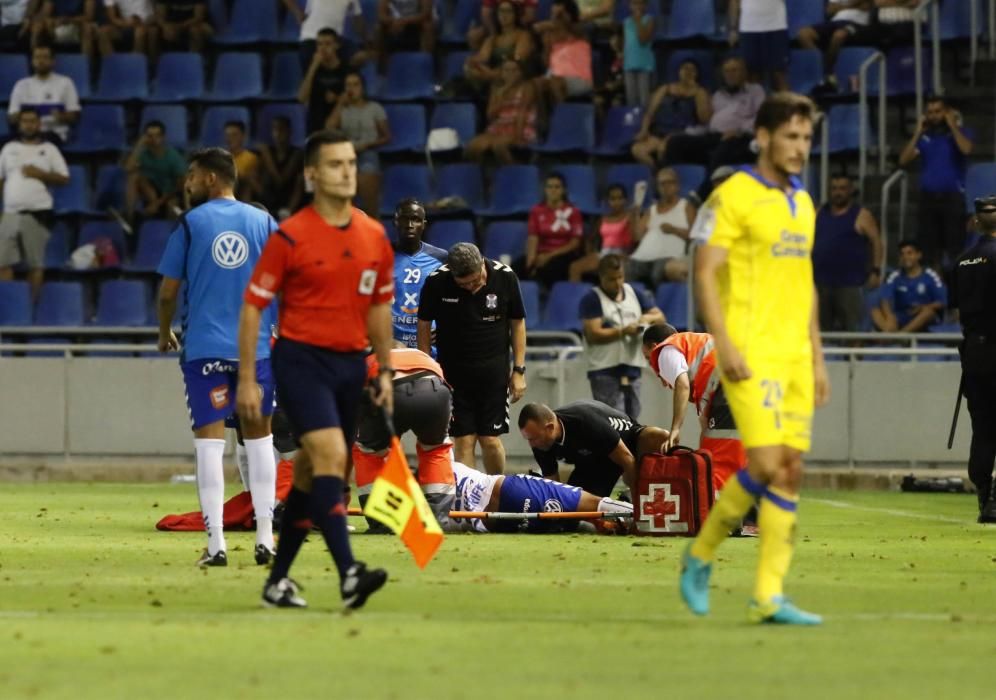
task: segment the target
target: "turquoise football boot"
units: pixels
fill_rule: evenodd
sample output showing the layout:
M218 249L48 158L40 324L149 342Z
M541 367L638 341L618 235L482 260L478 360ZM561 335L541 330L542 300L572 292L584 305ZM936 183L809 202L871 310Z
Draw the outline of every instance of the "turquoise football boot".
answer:
M709 579L711 574L712 564L703 561L691 555L689 544L682 556L682 568L680 578L680 590L682 598L687 606L694 614L702 616L709 613Z
M822 624L823 619L820 615L801 610L783 596L776 596L767 605L762 605L752 600L748 610L748 618L751 622L765 624L792 625L813 626Z

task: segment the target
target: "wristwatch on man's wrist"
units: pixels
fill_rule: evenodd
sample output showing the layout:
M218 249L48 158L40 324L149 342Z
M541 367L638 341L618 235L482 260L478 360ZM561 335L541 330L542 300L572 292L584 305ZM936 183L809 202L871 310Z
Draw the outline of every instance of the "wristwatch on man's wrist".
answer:
M516 365L512 367L512 371L519 374L524 376L526 373L526 367L523 365Z

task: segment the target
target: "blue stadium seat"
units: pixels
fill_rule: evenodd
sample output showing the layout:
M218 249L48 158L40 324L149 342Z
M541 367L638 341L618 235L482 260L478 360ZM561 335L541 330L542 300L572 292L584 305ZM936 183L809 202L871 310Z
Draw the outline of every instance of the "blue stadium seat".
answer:
M204 111L201 122L200 144L204 146L224 146L224 124L230 121L241 121L246 124L248 133L252 133L251 128L249 111L246 107L236 106L213 106Z
M54 211L56 215L85 214L94 213L89 203L90 191L87 174L87 168L82 165L70 165L69 170L69 183L64 186L52 188L54 204Z
M562 102L555 107L550 119L547 137L544 142L533 146L532 150L541 153L562 153L572 151L588 151L595 147L594 124L594 108L592 104Z
M277 9L278 2L253 0L232 0L227 24L214 36L213 42L224 45L236 45L278 41L280 24Z
M469 209L475 211L485 208L484 189L480 167L476 164L462 163L440 166L436 171L436 198L453 197L459 197L465 201Z
M419 104L384 104L384 109L387 115L391 138L389 142L378 149L381 153L395 153L405 151L424 151L427 133L426 124L425 108Z
M497 217L505 217L526 215L532 207L541 201L541 192L538 167L531 165L510 165L501 167L495 170L491 194L491 206L486 210L479 212L482 216Z
M452 12L445 13L439 36L440 41L447 44L466 45L466 35L472 24L480 22L480 12L481 4L480 0L455 0L455 6Z
M456 243L461 242L476 243L476 236L473 221L458 219L444 219L433 222L429 227L425 239L434 246L447 250Z
M940 38L944 41L960 39L967 39L971 37L971 3L966 0L942 0L940 4L939 30ZM978 2L977 31L979 36L985 36L987 22L987 4L983 2ZM931 36L931 26L929 22L925 28L925 37Z
M476 106L469 102L452 102L450 103L440 103L435 106L430 122L430 129L445 128L453 128L459 136L461 145L466 145L478 132L478 118Z
M620 156L627 155L636 135L641 127L643 115L642 107L615 106L610 109L605 119L597 146L588 150L589 154L597 156Z
M159 219L145 220L140 227L137 234L138 238L136 251L131 263L125 265L125 269L137 272L155 272L160 262L168 240L177 224L170 221Z
M100 286L96 312L93 324L100 326L145 326L148 322L148 288L145 282L137 280L111 280L103 282Z
M291 129L291 143L296 146L303 146L307 137L306 120L306 107L298 102L287 102L285 103L269 103L264 105L257 112L256 141L272 145L271 131L273 119L278 116L283 116L289 118Z
M829 152L832 154L850 151L858 150L860 145L860 110L858 104L845 104L832 106L827 115L829 126ZM868 133L868 144L873 143L876 137L875 132L869 124ZM814 154L821 152L820 143L815 143L812 150Z
M127 149L124 108L119 104L91 104L82 110L80 120L76 130L75 138L66 145L63 150L69 153L87 154L111 151L123 151Z
M0 139L5 140L10 134L10 124L8 119L4 118L0 120Z
M43 326L82 326L84 322L83 301L83 288L80 282L47 282L42 286L35 312L35 318L34 325Z
M368 99L375 99L379 97L382 82L377 70L375 62L368 62L358 69L365 85L365 92Z
M469 51L452 51L445 56L443 63L443 68L442 81L446 82L463 75L465 62L473 53Z
M671 282L658 285L655 299L657 307L661 309L669 323L679 330L689 330L688 307L688 285L684 282Z
M429 173L427 167L423 165L395 165L385 168L383 175L383 185L380 209L381 216L392 216L398 202L408 197L413 197L423 202L431 201L432 197Z
M433 55L425 52L400 52L389 55L385 81L378 95L382 100L400 102L433 98L435 94L433 63Z
M281 26L278 39L282 43L295 43L299 41L300 37L300 25L294 15L289 12L285 12L284 19ZM349 39L353 38L351 34L351 22L347 20L344 33L344 37ZM304 9L304 5L299 1L299 5Z
M671 12L666 34L666 38L672 40L699 37L713 38L716 34L716 17L714 3L709 1L691 0L686 0L672 3Z
M571 331L580 333L582 325L580 318L579 308L581 299L593 288L591 284L580 282L559 281L554 284L547 299L542 326L542 330L555 331Z
M497 221L489 224L486 231L483 254L490 259L502 260L504 256L509 256L505 262L510 264L519 258L525 255L527 232L527 223L520 221Z
M94 192L94 199L95 207L99 210L105 210L110 207L118 209L123 209L126 184L126 173L122 166L116 165L103 165L98 169Z
M521 280L519 283L525 314L526 326L527 330L536 330L541 326L542 320L540 302L539 286L537 282L530 280Z
M46 270L59 270L63 269L68 258L69 254L69 240L70 236L64 221L56 221L55 225L53 226L48 240L46 244L44 265Z
M90 98L92 94L92 82L89 64L89 60L85 55L76 53L72 54L59 54L56 58L54 72L65 75L73 80L78 96L81 100Z
M158 62L154 87L150 100L158 102L179 102L203 98L205 89L204 76L206 72L201 54L189 52L171 52L162 54Z
M125 235L120 225L116 221L98 220L85 222L80 228L77 245L80 246L92 242L96 239L102 237L107 237L112 241L122 260L124 259L125 245Z
M887 88L889 96L904 96L916 94L915 54L913 46L891 48L887 54ZM933 54L930 48L925 46L922 50L922 70L921 81L924 94L930 92L932 83Z
M0 54L0 96L4 101L8 100L12 90L17 81L28 76L30 74L28 61L23 54Z
M680 182L680 197L686 197L694 190L696 190L706 177L706 170L705 166L690 164L680 164L671 166L677 174ZM652 182L648 184L648 198L656 198L656 185Z
M131 100L146 100L149 95L149 85L148 62L145 54L129 53L113 53L103 58L96 92L90 99L97 101L112 102L119 102Z
M150 104L143 107L139 122L141 131L151 121L156 120L161 121L166 129L166 142L170 145L182 150L187 148L190 142L188 126L188 115L187 108L181 104Z
M29 284L24 281L0 281L0 328L7 326L26 326L31 325L32 321L30 290Z
M824 0L793 0L785 4L787 7L789 36L794 39L802 28L822 23L826 20Z
M803 94L808 94L823 80L823 60L822 53L817 50L796 49L791 52L788 74L789 83L791 90Z
M846 46L840 51L834 71L840 95L853 95L857 93L857 83L861 64L874 54L878 53L877 49L869 47L850 47ZM870 95L877 95L879 90L878 65L871 67L868 72L868 90Z
M648 166L640 164L630 163L628 164L615 164L609 167L605 180L606 184L622 184L631 198L636 183L642 181L647 182L648 198L652 198L656 191L652 172Z
M699 84L711 92L717 85L716 64L712 51L700 49L681 49L670 52L666 61L665 74L665 82L677 82L680 65L686 61L693 61L699 67Z
M298 90L303 78L299 54L294 51L284 51L274 55L270 68L269 83L269 88L266 94L267 99L280 100L296 100ZM293 20L293 16L288 13L289 17Z
M569 164L556 167L554 171L562 173L566 181L566 187L569 201L578 207L583 214L592 215L601 213L601 208L597 191L595 172L592 166L583 164L579 165Z
M974 214L974 199L996 193L996 163L977 163L969 166L966 175L965 189L966 211Z
M263 93L262 66L259 54L230 52L219 54L215 67L211 92L202 99L212 102L238 102L258 97Z

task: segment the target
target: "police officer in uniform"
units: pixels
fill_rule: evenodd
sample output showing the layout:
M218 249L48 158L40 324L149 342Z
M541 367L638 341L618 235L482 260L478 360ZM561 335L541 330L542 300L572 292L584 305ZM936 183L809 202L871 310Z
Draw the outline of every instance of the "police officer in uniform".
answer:
M950 290L950 306L958 310L964 335L960 349L963 377L963 390L971 420L972 434L968 472L979 494L979 523L996 523L996 495L993 488L992 474L996 457L996 194L975 200L975 217L981 237L978 243L961 255L952 271Z

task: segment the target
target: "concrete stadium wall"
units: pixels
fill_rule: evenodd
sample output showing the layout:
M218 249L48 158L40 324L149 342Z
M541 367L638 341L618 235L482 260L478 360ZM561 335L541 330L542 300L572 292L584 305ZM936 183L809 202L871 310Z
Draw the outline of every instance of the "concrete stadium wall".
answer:
M190 457L191 441L182 380L175 360L126 358L18 358L0 357L0 455L147 456ZM888 463L963 463L967 458L970 433L967 414L964 410L954 449L948 452L945 446L960 369L956 363L836 362L829 363L833 393L831 404L816 413L811 461L840 464L850 461ZM643 423L670 426L671 394L647 371L642 384ZM557 404L556 370L554 363L532 360L529 364L527 400ZM583 358L574 358L566 362L564 396L567 401L590 396ZM505 441L510 459L528 458L529 448L514 429L518 407L512 406L512 431ZM700 429L690 406L681 438L684 444L696 445Z

